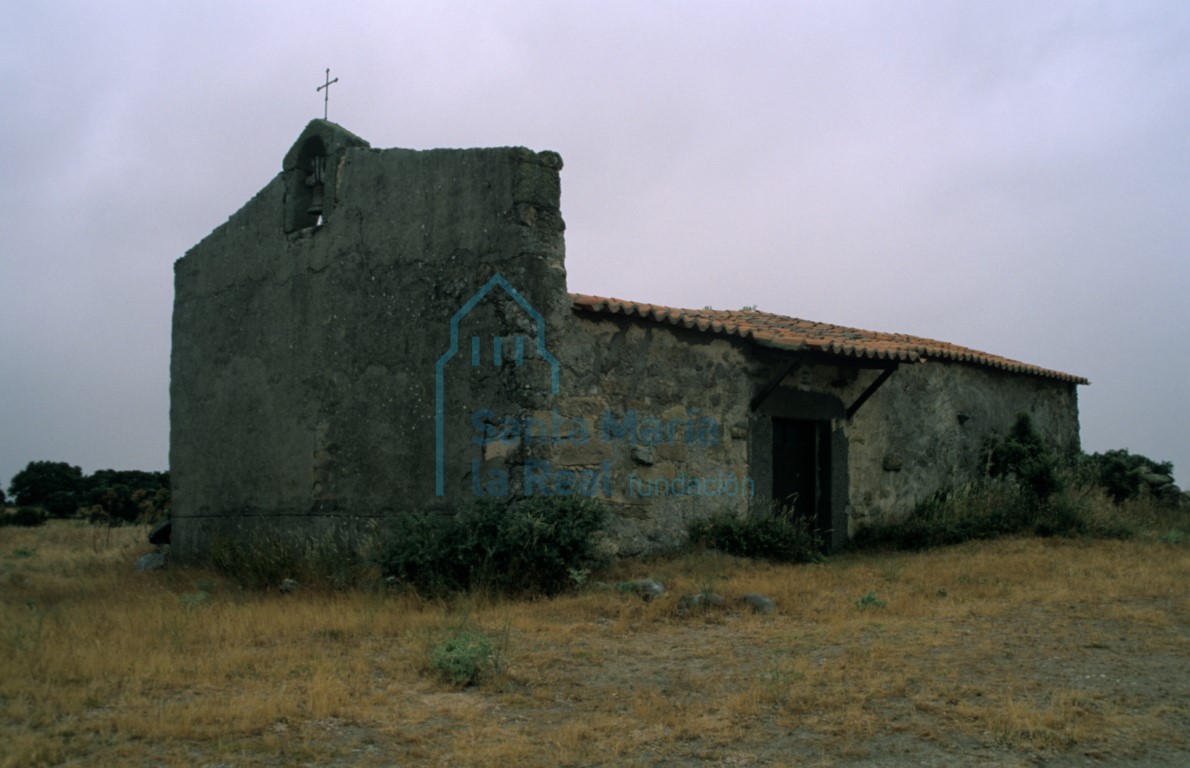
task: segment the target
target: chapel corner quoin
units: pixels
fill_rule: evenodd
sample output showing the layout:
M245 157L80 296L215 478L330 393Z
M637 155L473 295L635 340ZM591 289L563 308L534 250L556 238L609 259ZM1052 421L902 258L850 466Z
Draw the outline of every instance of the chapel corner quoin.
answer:
M1024 412L1051 446L1072 452L1080 446L1076 391L1083 378L934 340L820 324L764 312L681 309L569 292L566 283L559 155L522 148L381 150L330 121L313 120L285 155L280 172L237 212L176 262L171 369L171 470L175 549L182 557L201 557L223 538L372 532L396 516L429 509L446 513L478 498L584 495L610 508L605 545L626 556L676 546L695 518L780 506L805 519L835 548L871 519L896 519L939 490L979 477L985 437L1005 433Z

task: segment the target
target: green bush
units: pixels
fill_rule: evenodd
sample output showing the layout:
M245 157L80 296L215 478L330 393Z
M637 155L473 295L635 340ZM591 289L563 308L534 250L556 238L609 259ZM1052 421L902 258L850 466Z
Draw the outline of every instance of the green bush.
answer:
M1020 414L1007 436L993 436L986 441L987 479L959 489L946 489L917 505L904 519L863 527L851 538L853 547L880 547L913 550L1009 535L1128 537L1135 531L1119 514L1106 514L1096 500L1103 497L1095 487L1102 483L1114 498L1120 491L1109 484L1123 475L1138 477L1136 467L1172 470L1167 464L1155 464L1139 456L1134 463L1121 460L1128 452L1108 452L1106 460L1097 456L1068 459L1055 454L1038 434L1027 415Z
M1032 490L1011 479L979 483L954 491L943 491L916 506L904 519L863 527L852 536L851 545L856 548L888 548L900 550L916 550L1013 535L1060 536L1094 536L1104 538L1125 538L1133 534L1132 528L1117 515L1104 515L1093 507L1091 493L1086 490L1064 490L1039 500Z
M1030 417L1022 412L1017 418L1008 435L1002 438L994 436L990 438L985 446L989 476L995 478L1006 477L1015 479L1024 491L1031 493L1037 499L1045 499L1063 488L1060 473L1060 459L1045 444L1042 438L1033 427Z
M1172 484L1172 463L1153 460L1121 450L1065 458L1052 451L1034 429L1028 416L1021 414L1005 437L993 436L986 441L987 478L957 490L946 489L916 506L904 519L862 527L852 538L853 547L883 547L912 550L1008 535L1126 537L1145 532L1178 531L1177 487Z
M4 513L0 508L0 527L6 526L25 527L35 527L45 524L47 518L44 512L39 508L30 506L19 506L13 514Z
M1137 537L1148 540L1161 539L1169 533L1178 538L1179 532L1190 530L1190 506L1173 505L1143 493L1135 499L1115 500L1104 487L1082 484L1067 494L1086 513L1082 516L1087 525L1087 535L1104 538L1124 538Z
M383 574L409 585L427 596L484 588L503 593L526 593L555 594L574 584L572 575L601 565L594 548L593 534L601 528L607 514L602 506L584 497L532 497L510 501L480 500L452 514L426 513L404 515L395 520L377 562Z
M55 518L69 518L75 515L79 507L79 500L77 494L65 491L54 491L45 497L42 503L43 507L49 515Z
M445 640L434 646L431 652L430 666L438 675L451 684L462 687L475 684L499 670L499 661L497 652L490 638L482 632L465 627L458 627Z
M871 591L856 601L856 607L863 611L871 608L880 608L882 609L887 607L887 603L878 597L875 591Z
M1021 532L1029 526L1031 514L1038 506L1013 482L1002 481L976 484L955 490L945 489L919 504L903 519L862 527L852 536L851 545L858 548L882 547L903 550L917 550L974 540L987 539Z
M821 559L822 540L810 527L808 522L781 509L744 515L720 514L693 522L688 528L691 543L715 549L725 553L744 557L765 559L778 562L813 562Z
M1125 449L1119 449L1082 456L1079 464L1080 476L1086 482L1103 488L1116 503L1140 498L1148 487L1144 478L1148 474L1172 476L1174 467L1172 463L1167 461L1155 461L1140 454L1134 454Z

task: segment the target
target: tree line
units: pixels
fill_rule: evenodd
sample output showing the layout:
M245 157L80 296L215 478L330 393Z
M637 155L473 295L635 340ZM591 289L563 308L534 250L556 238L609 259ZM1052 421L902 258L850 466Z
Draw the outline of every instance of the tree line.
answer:
M102 469L85 476L80 467L63 462L32 461L13 477L6 492L0 487L0 508L15 504L21 517L85 518L93 522L115 525L156 521L168 516L170 507L170 481L168 472Z

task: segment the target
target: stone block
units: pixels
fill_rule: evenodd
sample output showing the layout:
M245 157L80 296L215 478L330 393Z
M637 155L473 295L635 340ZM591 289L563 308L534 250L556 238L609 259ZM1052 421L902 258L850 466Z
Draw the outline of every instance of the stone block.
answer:
M611 444L597 439L593 439L581 444L564 442L554 447L551 453L552 458L555 463L562 466L583 466L598 465L614 456L614 451Z

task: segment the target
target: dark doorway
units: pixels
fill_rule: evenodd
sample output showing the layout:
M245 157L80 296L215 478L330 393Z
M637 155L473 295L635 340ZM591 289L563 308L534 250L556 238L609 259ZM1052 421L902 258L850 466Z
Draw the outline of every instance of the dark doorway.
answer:
M830 487L830 421L773 418L773 499L782 510L792 507L794 514L810 523L811 527L822 534L826 542L830 541L831 520Z

